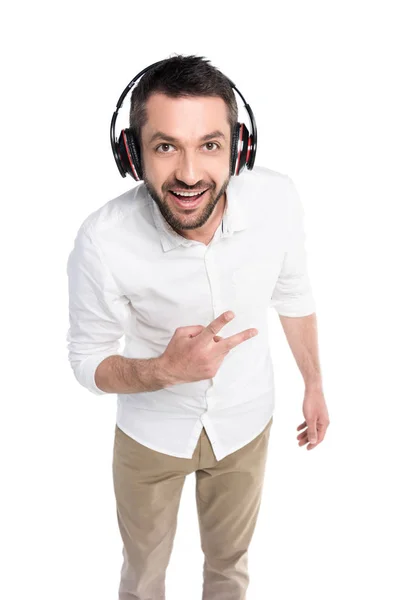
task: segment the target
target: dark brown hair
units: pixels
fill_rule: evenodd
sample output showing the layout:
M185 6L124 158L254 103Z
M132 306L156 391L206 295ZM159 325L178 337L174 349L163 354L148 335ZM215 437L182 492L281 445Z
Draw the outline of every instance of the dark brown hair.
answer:
M209 60L202 57L193 55L187 56L177 55L167 59L145 73L133 89L131 99L129 121L137 140L141 142L140 132L147 120L146 103L152 93L162 93L170 97L209 96L221 97L227 105L231 136L238 119L238 109L234 91L227 77L215 67L209 64Z

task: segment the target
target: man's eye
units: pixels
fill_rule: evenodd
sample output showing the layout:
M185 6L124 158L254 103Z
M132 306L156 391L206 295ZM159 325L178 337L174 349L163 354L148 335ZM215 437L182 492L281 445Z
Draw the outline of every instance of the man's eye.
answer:
M214 142L208 142L204 145L208 146L209 145L213 145L217 147L218 149L218 144L217 144Z
M160 148L164 147L168 147L171 146L172 148L171 144L164 143L164 144L159 145L156 149L157 153L158 152ZM167 152L159 152L162 153L169 153Z

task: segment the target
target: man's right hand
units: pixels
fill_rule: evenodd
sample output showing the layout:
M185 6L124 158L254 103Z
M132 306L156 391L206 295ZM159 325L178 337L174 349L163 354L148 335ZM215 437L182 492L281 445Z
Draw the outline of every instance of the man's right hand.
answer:
M232 348L258 334L257 329L252 328L245 330L226 338L217 335L226 324L233 319L235 315L230 310L222 314L205 327L200 325L178 327L165 350L159 358L160 365L171 381L170 385L193 382L211 378L215 376L224 358Z

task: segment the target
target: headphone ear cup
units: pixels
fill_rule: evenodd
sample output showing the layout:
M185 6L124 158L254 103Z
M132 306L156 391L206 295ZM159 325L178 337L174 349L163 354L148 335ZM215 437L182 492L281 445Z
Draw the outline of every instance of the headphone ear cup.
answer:
M241 123L240 126L238 146L238 153L236 169L236 175L239 175L243 170L247 164L248 152L249 136L249 132L245 124Z
M130 161L128 157L127 150L127 146L124 131L121 131L116 146L116 157L115 157L118 168L122 176L126 177L127 172L131 174Z
M136 174L135 179L139 181L143 179L142 175L140 146L137 142L136 138L131 128L127 128L126 131L126 138L132 161L133 165L133 169Z
M249 170L252 170L254 165L255 159L255 151L254 138L252 134L250 134L248 140L248 145L246 161L246 165Z
M136 143L134 134L130 128L122 129L118 142L118 149L119 155L125 174L128 173L137 181L142 180L140 149Z
M238 144L240 129L240 124L236 123L234 130L233 130L231 146L230 168L230 172L231 176L235 175L235 169L238 152Z
M231 167L231 175L239 175L247 164L248 167L249 147L250 138L248 129L244 123L237 123L232 142Z

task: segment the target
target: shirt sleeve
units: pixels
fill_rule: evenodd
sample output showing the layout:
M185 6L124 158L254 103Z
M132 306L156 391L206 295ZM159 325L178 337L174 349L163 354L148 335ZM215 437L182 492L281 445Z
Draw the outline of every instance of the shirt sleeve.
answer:
M307 268L307 256L305 244L304 211L300 197L291 178L287 176L288 182L288 237L287 248L281 269L271 299L270 305L282 316L299 317L309 315L315 312L316 307Z
M95 371L102 360L111 355L121 355L119 339L124 335L124 321L126 314L128 299L119 293L114 280L103 259L99 249L82 224L75 239L74 247L68 258L67 267L69 298L69 327L67 335L68 359L78 382L96 395L108 394L96 385L94 377Z

